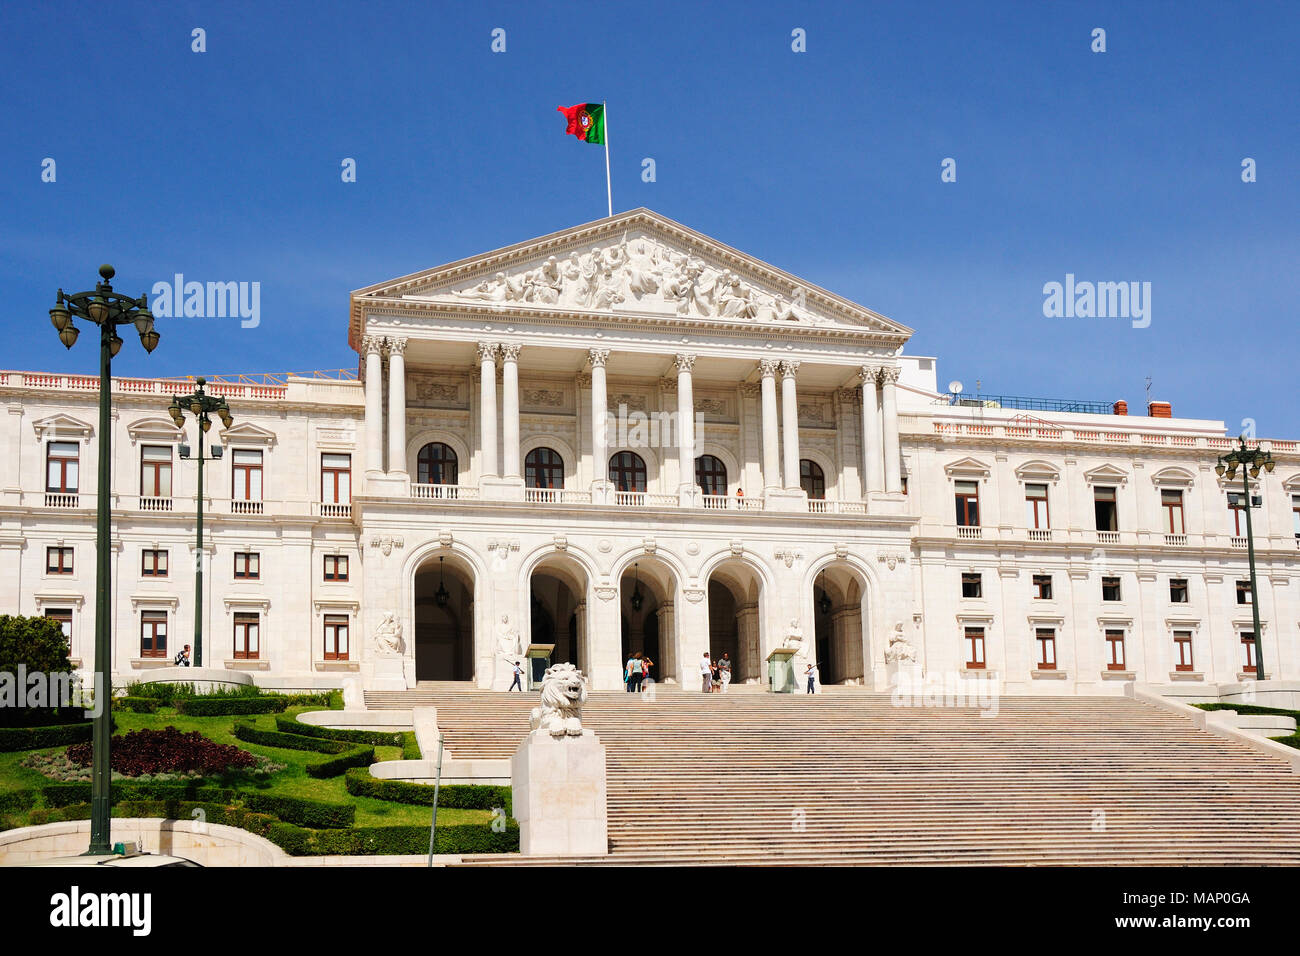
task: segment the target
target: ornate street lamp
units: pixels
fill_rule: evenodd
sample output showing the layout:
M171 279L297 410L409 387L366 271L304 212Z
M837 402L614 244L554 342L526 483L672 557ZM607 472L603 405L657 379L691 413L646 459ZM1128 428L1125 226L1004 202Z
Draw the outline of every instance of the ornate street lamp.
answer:
M204 437L211 427L211 415L215 414L221 419L223 428L229 428L233 420L225 399L208 395L204 389L206 378L198 377L195 392L187 396L173 396L168 412L178 428L183 430L185 422L184 414L187 410L195 416L198 427L198 440L197 453L194 457L198 464L197 495L197 528L195 570L194 667L202 667L202 609L203 519L204 497L203 482L204 462L220 460L222 456L222 446L212 445L210 458L204 455ZM179 446L180 459L191 458L191 449L186 443Z
M102 279L92 291L67 295L59 288L55 307L48 312L61 342L70 350L80 334L72 319L82 319L100 326L100 361L96 550L96 601L94 673L103 679L101 689L111 698L111 648L110 523L111 439L111 361L123 344L116 330L119 325L133 324L146 351L151 353L160 341L145 295L135 299L114 292L110 284L116 270L106 263L98 269ZM101 714L94 719L90 845L86 855L110 853L110 779L111 713L106 701L95 701Z
M1239 465L1242 473L1244 498L1242 503L1246 513L1248 554L1254 634L1256 680L1266 680L1264 667L1256 574L1249 478L1258 478L1261 470L1270 473L1274 470L1275 464L1270 452L1247 448L1245 437L1241 436L1239 440L1240 447L1234 451L1219 457L1215 470L1217 475L1230 481L1234 479Z

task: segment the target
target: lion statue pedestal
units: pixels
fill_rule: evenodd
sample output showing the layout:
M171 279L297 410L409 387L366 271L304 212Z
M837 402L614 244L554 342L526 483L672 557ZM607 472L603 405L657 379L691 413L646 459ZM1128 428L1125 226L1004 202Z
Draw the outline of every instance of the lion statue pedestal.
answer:
M520 826L520 850L523 855L602 856L608 853L606 774L606 749L592 731L581 728L581 707L587 696L584 677L573 664L563 663L548 668L542 682L541 705L532 711L530 723L533 728L520 744L511 760L513 813Z

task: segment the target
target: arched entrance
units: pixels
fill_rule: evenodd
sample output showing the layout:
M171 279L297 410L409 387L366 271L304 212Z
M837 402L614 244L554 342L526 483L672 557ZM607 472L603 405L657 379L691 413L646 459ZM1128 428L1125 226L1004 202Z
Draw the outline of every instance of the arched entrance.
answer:
M586 600L588 585L586 572L579 563L571 558L549 557L534 567L529 576L530 610L529 639L526 643L555 645L551 658L553 663L570 662L582 670L588 657L586 650Z
M449 553L429 557L416 571L414 583L415 661L417 681L469 681L474 679L474 574L469 564L456 555Z
M864 649L865 582L858 571L846 562L836 562L822 568L814 577L813 596L814 633L819 678L823 684L863 683L865 674Z
M727 561L718 566L710 575L707 589L709 620L709 650L712 658L720 659L725 652L732 663L732 683L761 682L764 678L759 629L761 589L761 579L754 569L742 561Z
M626 566L620 580L621 629L622 633L620 665L638 651L652 660L651 675L656 682L670 678L677 680L677 640L674 598L676 591L676 578L671 568L661 560L647 555Z

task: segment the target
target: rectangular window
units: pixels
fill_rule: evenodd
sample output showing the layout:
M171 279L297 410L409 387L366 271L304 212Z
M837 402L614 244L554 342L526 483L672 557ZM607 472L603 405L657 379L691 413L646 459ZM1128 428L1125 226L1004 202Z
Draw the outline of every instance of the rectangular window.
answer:
M1036 640L1039 648L1038 663L1038 670L1056 670L1055 630L1051 628L1037 628L1035 632Z
M1183 492L1178 490L1161 489L1161 498L1164 532L1168 534L1184 534L1185 530L1183 506Z
M1116 500L1116 489L1112 487L1096 487L1094 491L1096 530L1113 532L1118 530Z
M169 498L172 496L172 446L143 446L141 452L141 496Z
M1293 526L1294 536L1300 540L1300 495L1292 495L1293 515Z
M69 575L73 573L73 547L47 547L47 574L54 574Z
M978 573L963 573L961 577L962 593L962 598L978 598L982 597L982 575Z
M262 451L235 449L232 453L232 499L243 501L261 501L263 492L262 473Z
M79 445L74 442L52 442L48 444L47 457L47 492L74 493L78 492L79 474Z
M1238 580L1236 583L1236 603L1239 605L1247 605L1251 604L1251 586L1249 580Z
M255 613L235 613L234 618L234 660L255 660L259 658L260 649L259 642L259 615Z
M140 657L145 658L165 658L167 654L167 613L163 611L142 611L141 616L141 648Z
M168 573L168 551L160 550L144 549L142 553L142 576L151 577L166 577Z
M1108 650L1107 669L1113 671L1122 671L1126 670L1125 659L1125 632L1121 629L1107 629L1105 633Z
M1228 504L1232 531L1232 535L1236 537L1244 537L1247 532L1247 519L1244 506L1244 498L1239 494L1229 493L1228 498ZM1298 520L1300 520L1300 512L1297 512Z
M321 502L326 503L346 504L351 502L350 462L352 457L347 454L322 454L322 473Z
M1189 672L1194 670L1193 660L1192 631L1174 631L1175 653L1175 670L1179 672Z
M1102 577L1102 599L1105 601L1121 601L1121 585L1119 577Z
M1027 527L1031 529L1050 529L1047 488L1047 484L1025 484L1025 492L1027 515Z
M324 615L324 660L348 660L348 630L349 620L346 615Z
M1241 636L1242 660L1243 664L1242 669L1243 673L1257 673L1255 650L1256 652L1255 637L1254 632L1242 632Z
M985 639L983 627L965 627L965 640L967 648L967 657L966 668L971 669L985 669Z
M60 626L64 637L70 644L72 621L72 613L71 609L58 608L47 608L44 613L45 618L58 622Z
M1052 575L1040 574L1038 575L1033 575L1033 583L1035 598L1041 600L1051 600L1053 596L1052 585Z
M973 481L956 481L955 486L956 520L957 526L979 526L978 483Z
M1171 578L1169 583L1171 603L1188 603L1189 598L1188 585L1187 579Z
M329 581L348 581L348 556L324 555L324 580Z
M239 579L260 579L260 554L253 552L235 552L234 557L234 578Z

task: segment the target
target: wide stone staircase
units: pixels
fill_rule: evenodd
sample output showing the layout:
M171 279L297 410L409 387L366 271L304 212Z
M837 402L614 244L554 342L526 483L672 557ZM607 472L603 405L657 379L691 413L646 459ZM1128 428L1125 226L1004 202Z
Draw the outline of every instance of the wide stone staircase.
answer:
M465 857L468 864L758 864L1247 865L1300 863L1300 777L1284 761L1200 730L1188 718L1128 698L1002 697L996 716L984 716L974 707L893 707L888 696L845 687L824 695L775 695L745 687L711 696L658 684L653 700L622 693L592 693L582 720L607 746L610 852L604 859L525 858L517 855ZM435 706L447 750L457 758L509 758L528 729L528 714L537 696L483 691L464 685L435 685L402 692L366 692L371 709Z

